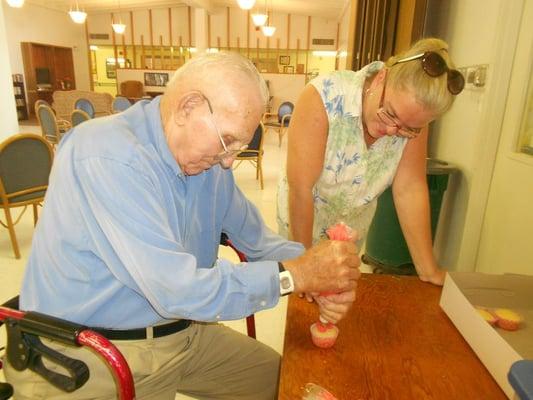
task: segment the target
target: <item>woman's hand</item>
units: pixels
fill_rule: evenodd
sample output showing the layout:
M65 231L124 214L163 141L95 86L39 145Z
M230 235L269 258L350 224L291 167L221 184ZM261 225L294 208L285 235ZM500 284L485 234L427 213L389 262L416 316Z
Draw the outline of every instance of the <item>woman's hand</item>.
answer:
M419 279L422 281L431 283L435 285L442 286L444 283L445 277L447 272L439 267L434 268L431 273L419 273Z

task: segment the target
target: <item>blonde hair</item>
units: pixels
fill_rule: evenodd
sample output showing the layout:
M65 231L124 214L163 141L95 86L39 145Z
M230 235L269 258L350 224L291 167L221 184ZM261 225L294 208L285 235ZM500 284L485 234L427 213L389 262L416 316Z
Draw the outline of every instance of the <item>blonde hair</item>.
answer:
M423 70L421 61L418 59L402 63L394 64L399 60L429 51L436 52L443 58L450 69L454 69L455 67L450 58L448 52L448 44L443 40L436 38L426 38L418 41L408 50L400 54L390 57L385 64L387 68L387 82L396 90L412 90L417 101L427 109L432 111L439 115L447 111L451 106L455 98L449 91L447 87L447 73L437 77L432 77Z

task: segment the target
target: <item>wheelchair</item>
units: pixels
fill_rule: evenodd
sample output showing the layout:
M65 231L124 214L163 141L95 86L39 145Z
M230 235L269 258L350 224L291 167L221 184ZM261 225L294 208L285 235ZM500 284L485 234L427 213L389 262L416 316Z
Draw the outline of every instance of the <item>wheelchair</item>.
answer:
M5 324L7 333L6 358L14 369L20 371L27 369L35 372L51 384L64 391L70 393L83 386L89 378L89 369L84 362L66 356L43 344L40 338L45 338L72 346L85 346L94 350L102 357L111 370L117 385L117 399L122 400L135 400L135 388L132 374L127 362L121 353L107 338L85 326L33 311L27 312L19 311L19 297L17 296L0 306L0 325ZM238 256L241 262L247 261L246 256L235 247L225 233L221 234L220 244L232 248ZM0 383L0 400L7 400L13 396L13 387L8 383ZM256 338L254 314L246 317L247 332L249 337ZM43 362L43 358L64 368L69 374L58 373L47 368Z

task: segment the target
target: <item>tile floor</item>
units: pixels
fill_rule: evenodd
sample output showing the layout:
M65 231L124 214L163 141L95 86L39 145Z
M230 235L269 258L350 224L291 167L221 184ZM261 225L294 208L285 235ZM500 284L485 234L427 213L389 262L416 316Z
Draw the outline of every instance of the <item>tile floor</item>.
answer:
M276 230L276 190L280 172L284 166L286 154L286 138L282 141L282 146L278 148L278 137L276 132L268 131L265 137L263 166L264 170L264 190L260 189L259 183L255 178L255 169L250 162L244 162L234 171L238 184L246 195L260 210L266 223L271 229ZM26 261L30 248L33 230L32 214L29 208L16 227L16 232L22 257L19 261L14 258L7 230L0 234L0 266L1 270L0 289L0 304L18 293ZM283 298L276 307L256 314L256 323L257 339L269 345L281 354L283 350L283 343L287 298ZM245 319L237 321L229 321L224 323L241 332L246 333ZM220 256L236 260L236 257L231 250L221 247ZM21 126L20 132L32 132L40 134L39 126ZM0 346L5 344L4 330L0 330ZM178 394L176 400L184 400L189 398Z

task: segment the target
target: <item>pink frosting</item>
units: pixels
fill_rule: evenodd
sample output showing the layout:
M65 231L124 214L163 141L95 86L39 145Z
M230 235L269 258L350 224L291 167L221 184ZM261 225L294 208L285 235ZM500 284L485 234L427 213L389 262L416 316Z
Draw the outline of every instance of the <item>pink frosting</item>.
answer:
M330 240L349 241L354 239L353 230L343 222L340 222L330 227L326 230L326 234L327 234Z

